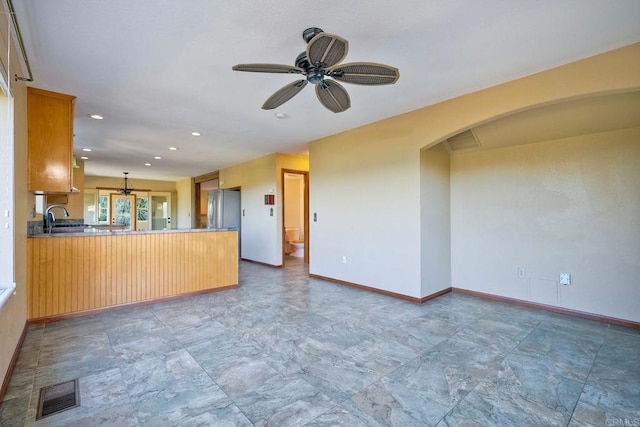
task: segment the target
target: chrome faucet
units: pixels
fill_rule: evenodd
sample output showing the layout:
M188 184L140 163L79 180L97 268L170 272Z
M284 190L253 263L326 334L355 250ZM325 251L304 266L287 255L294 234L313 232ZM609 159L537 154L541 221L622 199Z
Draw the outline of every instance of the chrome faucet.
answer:
M52 209L57 207L62 209L65 217L69 217L69 213L65 206L59 205L50 205L45 211L45 220L47 224L47 227L48 233L52 233L53 224L55 220L55 216L54 215L51 211Z

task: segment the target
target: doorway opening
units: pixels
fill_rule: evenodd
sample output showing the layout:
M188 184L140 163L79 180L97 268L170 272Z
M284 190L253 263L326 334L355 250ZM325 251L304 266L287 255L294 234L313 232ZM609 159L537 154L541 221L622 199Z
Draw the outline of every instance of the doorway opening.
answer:
M208 192L219 187L219 170L202 175L193 178L194 202L193 208L194 214L191 226L194 228L207 228L207 214Z
M308 265L309 261L309 186L308 171L282 169L282 190L283 198L282 215L283 219L282 236L282 253L283 265L286 266L287 262L292 263L301 261Z

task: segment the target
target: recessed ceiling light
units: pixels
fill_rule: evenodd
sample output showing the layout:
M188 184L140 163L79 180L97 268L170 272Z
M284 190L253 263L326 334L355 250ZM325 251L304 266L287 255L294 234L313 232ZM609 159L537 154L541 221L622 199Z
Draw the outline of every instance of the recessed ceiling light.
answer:
M176 147L169 147L169 150L173 151L177 151L179 149Z
M160 156L155 156L154 159L155 159L159 160L163 158Z
M192 136L198 136L202 135L198 132L192 132L192 134L191 132Z
M90 116L92 119L101 120L103 119L103 116L96 114L91 114Z
M89 158L85 156L79 157L83 160L88 160Z
M145 166L151 166L151 163L145 163Z
M82 151L89 152L93 151L92 150L91 148L83 148Z
M278 112L274 114L277 119L285 119L287 118L287 114L282 112Z

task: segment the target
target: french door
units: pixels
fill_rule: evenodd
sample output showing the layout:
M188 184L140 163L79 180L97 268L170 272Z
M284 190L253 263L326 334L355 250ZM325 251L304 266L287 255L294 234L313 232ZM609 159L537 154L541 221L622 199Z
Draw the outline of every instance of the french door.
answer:
M150 192L150 198L151 230L160 230L171 229L171 192Z
M113 193L110 196L111 224L118 225L124 225L126 230L134 231L136 228L136 195L124 195Z

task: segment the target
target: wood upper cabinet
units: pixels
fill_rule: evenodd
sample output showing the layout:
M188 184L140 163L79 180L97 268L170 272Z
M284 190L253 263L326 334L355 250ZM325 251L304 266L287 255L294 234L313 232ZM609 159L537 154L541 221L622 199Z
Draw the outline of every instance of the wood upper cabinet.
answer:
M69 193L73 186L73 169L72 165L73 143L74 96L47 91L29 87L27 91L28 151L28 190L49 193Z

